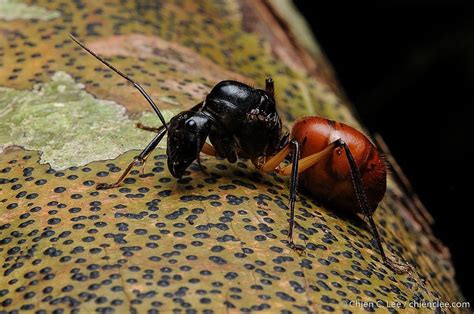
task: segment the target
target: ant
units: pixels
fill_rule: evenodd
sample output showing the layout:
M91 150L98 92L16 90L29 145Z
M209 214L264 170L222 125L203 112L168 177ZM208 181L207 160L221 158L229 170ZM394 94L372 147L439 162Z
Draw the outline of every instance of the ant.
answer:
M163 125L158 128L139 127L157 132L156 136L128 166L118 180L114 184L99 183L96 189L108 189L118 187L126 177L134 166L143 166L150 154L157 146L167 132L167 162L169 170L174 177L181 178L190 164L196 160L202 169L199 157L200 152L210 155L227 159L231 163L235 163L238 157L249 159L260 171L291 177L289 203L290 213L288 237L288 245L294 249L300 249L294 244L293 235L295 220L295 205L298 182L309 192L325 201L330 206L337 209L349 209L353 212L363 214L368 220L371 232L377 244L384 265L396 272L406 272L395 265L385 254L377 228L373 219L373 214L386 191L386 165L375 145L361 132L347 125L317 116L303 117L295 122L290 134L283 132L282 122L277 112L274 94L274 81L268 77L265 82L265 90L257 89L240 82L229 80L219 82L201 102L190 109L179 113L166 123L157 106L141 86L95 53L70 34L71 38L86 51L137 88L156 112ZM288 157L291 163L283 167L279 166ZM208 136L211 144L205 143Z

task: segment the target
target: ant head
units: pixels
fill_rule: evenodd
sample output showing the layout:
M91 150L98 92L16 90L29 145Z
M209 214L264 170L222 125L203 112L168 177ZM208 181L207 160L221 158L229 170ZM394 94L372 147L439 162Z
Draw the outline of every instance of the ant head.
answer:
M197 159L208 135L210 130L210 121L208 116L198 111L185 111L172 118L169 124L169 130L167 142L168 167L173 177L181 178L188 167L193 161Z

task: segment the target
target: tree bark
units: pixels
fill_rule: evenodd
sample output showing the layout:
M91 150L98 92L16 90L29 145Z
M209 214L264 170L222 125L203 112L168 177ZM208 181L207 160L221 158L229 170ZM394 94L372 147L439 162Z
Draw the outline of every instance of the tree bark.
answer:
M401 312L463 311L421 302L464 302L456 283L448 249L433 236L430 215L412 193L400 170L389 177L387 194L374 215L390 259L411 265L414 271L399 276L383 266L365 221L321 206L314 198L302 191L298 195L296 241L307 248L303 256L285 246L288 223L288 180L257 172L249 161L241 160L235 164L202 156L208 177L194 164L184 179L174 180L167 169L164 142L149 159L142 175L136 170L120 189L95 191L96 182L112 182L154 135L135 127L135 123L160 124L139 92L81 50L68 37L69 31L145 87L167 118L200 102L217 81L234 78L261 88L267 75L274 77L278 111L288 125L300 116L319 115L361 128L324 55L290 2L228 1L28 1L0 0L0 229L0 297L1 311L26 310L56 310L90 312L205 311L225 312L256 311L275 313L281 311L320 313L333 311L364 312L363 305L384 313L388 307Z

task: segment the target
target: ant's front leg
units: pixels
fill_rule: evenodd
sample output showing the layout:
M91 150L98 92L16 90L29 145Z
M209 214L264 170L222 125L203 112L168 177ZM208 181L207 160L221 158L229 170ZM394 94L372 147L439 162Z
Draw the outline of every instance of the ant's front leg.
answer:
M294 243L293 234L295 222L295 205L297 189L298 176L303 172L320 161L331 153L339 144L337 141L330 144L324 149L321 151L300 159L300 150L299 143L293 139L286 145L275 155L258 168L266 172L270 172L274 171L280 175L285 176L291 176L290 197L290 216L288 237L289 235L288 245L293 249L300 251L305 250ZM279 164L291 153L289 152L293 152L292 157L292 162L288 165L282 168L279 168Z
M277 166L292 152L292 164L286 167L291 167L291 172L290 189L289 206L290 210L290 214L288 236L288 243L289 247L301 253L305 249L294 244L293 235L295 220L295 206L297 190L298 180L298 170L299 166L300 150L299 143L295 140L291 140L284 148L260 167L261 170L266 172L275 171L280 174L280 170Z
M133 160L128 166L116 182L112 184L102 183L97 184L96 189L99 190L109 189L118 187L128 175L134 166L144 166L146 160L150 154L156 147L160 142L166 133L166 130L164 126L159 128L159 132L140 154L140 155Z
M102 190L115 188L119 186L124 180L130 172L133 167L136 166L140 166L145 164L146 159L136 157L128 166L117 181L116 182L112 184L104 183L98 183L96 187L97 190Z

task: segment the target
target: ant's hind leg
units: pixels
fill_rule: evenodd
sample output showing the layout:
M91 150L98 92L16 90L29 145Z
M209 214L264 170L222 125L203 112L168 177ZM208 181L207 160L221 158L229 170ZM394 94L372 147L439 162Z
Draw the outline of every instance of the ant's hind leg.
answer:
M293 237L293 233L295 222L295 207L296 197L298 185L298 169L300 154L300 149L299 144L296 140L292 140L290 143L292 150L292 165L291 169L290 190L290 216L288 237L289 239L289 246L294 249L301 250L294 244Z
M364 188L361 176L360 171L350 150L347 144L343 141L339 139L338 141L338 146L342 146L346 154L347 159L349 163L351 176L354 189L361 211L368 220L371 232L376 242L382 258L383 264L396 273L400 274L408 272L411 268L409 265L402 265L394 262L388 259L384 251L379 233L375 223L373 219L373 215L368 204L366 193Z
M145 164L146 160L150 154L156 147L160 142L166 133L166 129L163 127L161 127L158 134L152 140L140 154L140 155L133 160L128 166L116 182L112 184L102 183L97 184L96 189L99 190L115 188L119 186L127 176L131 170L134 166L142 166Z

